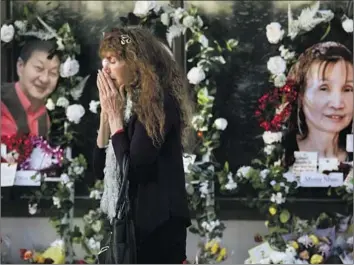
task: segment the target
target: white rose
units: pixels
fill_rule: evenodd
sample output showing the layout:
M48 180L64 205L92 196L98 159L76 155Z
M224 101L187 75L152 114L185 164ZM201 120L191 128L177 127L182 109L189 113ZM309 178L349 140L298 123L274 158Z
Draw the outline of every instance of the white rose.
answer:
M13 38L15 33L15 30L12 24L8 25L4 24L1 28L1 41L5 42L6 43L11 42Z
M52 99L50 98L49 98L46 103L46 108L50 111L51 111L55 109L55 105Z
M227 120L223 118L219 118L215 120L214 123L215 126L217 130L221 130L221 131L225 130L228 124Z
M281 74L277 75L274 79L274 85L277 87L283 87L286 83L287 78L286 78L285 74Z
M25 32L27 25L28 22L25 20L21 21L23 20L18 20L14 22L15 27L21 32Z
M352 33L353 31L353 19L346 18L342 23L342 26L344 30L348 33Z
M281 29L281 25L277 22L272 22L266 26L266 35L268 39L269 42L273 44L277 44L280 40L281 41L284 35L285 31Z
M57 49L57 50L61 50L60 51L65 49L63 42L64 41L60 38L58 38L56 42L57 46L58 46Z
M99 101L91 100L89 104L89 110L93 113L97 114L97 109L100 104L100 103Z
M195 22L195 18L193 16L187 15L189 16L184 17L182 23L185 27L189 28L192 27Z
M65 108L69 106L69 100L67 98L63 97L59 97L56 103L56 106Z
M192 67L194 68L190 69L187 75L190 85L191 84L197 85L198 84L205 79L206 76L205 73L201 67Z
M78 61L75 59L71 59L71 57L68 57L65 62L61 64L60 69L60 76L64 78L67 78L76 75L79 71L79 66L80 68Z
M171 25L168 29L166 34L166 38L168 42L170 47L172 47L172 42L174 38L179 37L182 33L184 29L183 26L179 25Z
M64 173L60 175L60 179L63 184L68 184L66 183L70 182L70 178L68 174Z
M58 208L62 207L61 206L61 203L59 198L55 196L52 197L53 202L54 203L52 204Z
M69 106L68 106L66 110L66 115L69 121L74 123L77 124L79 123L82 117L85 113L85 110L83 106L79 104L74 104Z
M286 68L286 61L280 56L276 56L269 58L269 59L267 63L267 67L270 72L274 75L279 75L285 72Z
M163 25L168 26L169 26L170 22L169 14L167 13L162 13L160 17L160 20Z
M33 215L36 214L38 206L36 203L34 204L29 204L28 207L29 214Z
M149 11L154 9L157 8L157 4L156 1L136 1L135 4L134 10L133 12L136 16L141 17L142 17L146 16L149 12Z
M277 132L265 131L262 136L263 140L265 144L272 144L277 142L281 142L282 137L282 133L281 132Z
M273 151L275 148L275 146L273 145L268 145L264 147L264 151L266 155L271 155Z

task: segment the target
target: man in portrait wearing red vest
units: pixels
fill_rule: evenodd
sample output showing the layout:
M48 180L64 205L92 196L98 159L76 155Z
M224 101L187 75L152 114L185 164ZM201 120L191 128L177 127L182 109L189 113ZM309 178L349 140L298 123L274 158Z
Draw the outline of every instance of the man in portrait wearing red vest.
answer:
M60 67L60 60L59 56L56 52L56 46L55 42L38 40L34 40L25 44L21 51L17 64L17 73L19 77L19 82L2 84L1 89L1 136L10 136L19 133L29 133L33 135L47 136L50 126L49 117L45 106L47 97L54 91L58 83Z

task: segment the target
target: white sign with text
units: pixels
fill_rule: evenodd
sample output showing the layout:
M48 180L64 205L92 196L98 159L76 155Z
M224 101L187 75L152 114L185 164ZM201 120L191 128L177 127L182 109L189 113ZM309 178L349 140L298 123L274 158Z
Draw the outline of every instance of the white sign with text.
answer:
M1 163L1 187L10 187L14 185L16 172L17 170L17 164Z
M299 185L302 187L338 187L343 185L343 173L331 172L333 173L328 174L328 175L316 172L302 172L300 175Z
M297 176L300 176L302 172L317 172L317 168L318 162L317 164L318 157L318 153L316 152L311 152L295 151L294 153L295 161L292 168L292 172Z
M346 137L346 151L349 152L353 152L353 134L348 134Z
M325 171L334 171L338 170L339 165L340 163L338 159L336 158L319 158L319 170L317 170L321 173Z

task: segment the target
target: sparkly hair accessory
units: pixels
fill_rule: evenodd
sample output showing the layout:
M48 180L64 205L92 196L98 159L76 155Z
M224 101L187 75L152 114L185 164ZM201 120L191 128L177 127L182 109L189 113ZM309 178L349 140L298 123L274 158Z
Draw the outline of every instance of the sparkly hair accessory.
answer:
M329 48L340 47L344 47L343 45L337 42L329 41L327 42L326 42L318 44L318 46L311 52L316 53L325 54Z
M131 39L129 35L124 34L120 36L120 40L122 45L124 45L131 42Z

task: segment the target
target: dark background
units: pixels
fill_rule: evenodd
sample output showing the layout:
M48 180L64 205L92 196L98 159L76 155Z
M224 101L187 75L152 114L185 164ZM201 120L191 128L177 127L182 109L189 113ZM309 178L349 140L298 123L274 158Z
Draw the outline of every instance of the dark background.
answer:
M229 124L226 130L222 134L220 148L215 151L216 158L222 164L227 160L233 173L241 166L248 165L259 151L263 141L258 137L262 132L253 116L256 100L271 87L268 82L269 75L266 66L268 58L275 54L280 54L277 50L278 45L273 46L268 43L265 33L265 26L274 21L281 22L283 29L287 27L287 1L205 1L173 1L178 5L187 7L192 4L198 7L204 23L208 25L207 37L211 40L215 39L220 41L232 38L239 40L239 45L235 52L228 55L226 59L227 63L216 76L217 84L217 92L214 112L218 116L226 118ZM92 1L60 1L62 6L57 12L56 16L48 19L54 24L60 25L67 20L73 28L77 41L81 46L82 54L78 59L80 63L80 72L81 76L91 75L81 99L84 106L87 110L84 118L78 127L81 141L74 148L75 152L82 153L86 156L90 165L92 149L95 144L96 130L98 123L98 117L88 111L88 105L91 99L97 99L95 74L101 63L97 54L99 38L103 30L121 24L120 17L124 17L133 10L134 3L129 1L97 1L99 6L92 8ZM8 51L7 63L2 60L2 76L2 81L10 81L16 79L14 72L14 64L17 57L16 50ZM336 22L326 40L334 40L344 43L353 51L353 43L352 36L344 33L339 22ZM320 28L301 39L301 43L296 47L299 52L317 42L324 31ZM176 41L174 52L179 63L190 68L185 59L193 54L185 54L183 47L183 37ZM88 196L87 187L93 183L94 177L89 169L84 181L76 185L77 196ZM332 10L347 9L348 1L321 1L321 9L331 8ZM322 201L327 200L326 189L307 189L299 197L320 197ZM12 7L8 6L8 15L16 18L23 10L23 1L7 1L12 3ZM292 1L293 16L297 17L302 9L312 1ZM43 1L39 3L43 11L54 8L59 2L52 2L49 6ZM229 198L221 200L221 205L227 205ZM235 195L232 200L239 200L241 195ZM352 5L347 16L352 17ZM251 192L246 188L243 193Z

